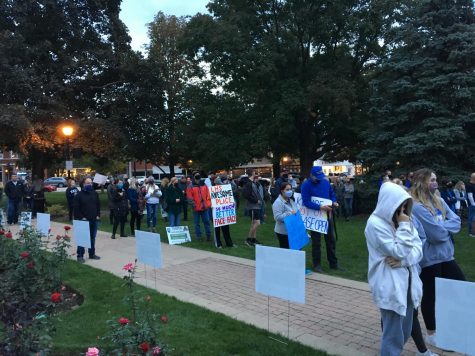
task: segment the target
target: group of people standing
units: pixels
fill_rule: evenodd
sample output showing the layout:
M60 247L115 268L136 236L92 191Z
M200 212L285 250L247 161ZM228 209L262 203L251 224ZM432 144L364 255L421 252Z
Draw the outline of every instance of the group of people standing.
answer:
M435 310L435 281L436 277L457 280L466 280L463 273L455 260L453 235L461 230L461 219L447 204L439 192L436 173L429 169L422 169L413 173L409 190L391 181L385 182L381 185L376 208L368 220L365 232L369 255L368 278L374 301L381 311L382 328L381 355L400 355L407 340L412 335L420 355L435 355L427 348L426 343L437 346ZM428 336L424 340L417 316L417 309L420 305Z
M4 191L7 198L7 224L17 224L19 217L21 211L32 211L32 218L36 218L37 213L45 213L45 204L46 202L44 193L43 180L39 179L36 179L32 182L26 180L22 180L15 174L13 174L10 180L5 184Z

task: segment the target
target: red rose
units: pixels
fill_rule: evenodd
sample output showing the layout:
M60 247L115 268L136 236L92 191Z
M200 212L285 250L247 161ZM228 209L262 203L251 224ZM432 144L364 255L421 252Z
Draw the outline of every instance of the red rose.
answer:
M152 355L160 355L161 351L161 348L159 346L155 346L157 347L154 347L152 351Z
M30 252L22 252L20 255L21 258L24 259L28 258L30 254L28 253Z
M2 229L0 229L0 235L4 235L5 233L6 232Z
M61 300L61 293L56 292L51 294L51 301L54 303L59 303Z
M62 237L59 235L57 235L56 237L56 241L57 239L59 241Z
M119 323L122 325L127 325L129 323L129 319L125 318L126 317L122 317L119 319Z
M6 238L11 239L12 239L13 236L11 232L10 231L6 233L5 236Z
M71 230L71 226L66 225L65 227L64 225L64 230L67 231Z
M26 267L29 269L33 269L35 265L36 264L32 261L28 263Z
M161 322L164 323L168 323L169 320L167 316L166 315L162 315L160 318Z
M142 351L143 353L147 353L150 349L150 347L149 343L145 342L144 342L140 344L139 347Z

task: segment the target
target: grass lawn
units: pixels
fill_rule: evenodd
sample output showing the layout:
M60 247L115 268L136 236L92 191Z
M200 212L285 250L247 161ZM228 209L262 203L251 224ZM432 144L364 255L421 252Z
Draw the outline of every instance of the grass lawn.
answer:
M163 325L160 331L160 340L170 348L173 355L273 355L279 354L298 355L327 355L293 341L286 345L268 338L273 334L189 303L178 302L175 298L162 295L146 287L136 286L143 296L148 295L152 296L153 310L162 315L168 315L169 323ZM102 336L106 333L106 320L117 319L122 316L130 318L130 311L121 303L127 291L123 286L123 280L109 273L98 270L88 266L69 261L66 268L64 281L85 296L85 303L79 308L56 317L54 323L57 330L53 338L54 346L53 355L71 355L84 353L88 347L96 346L100 349L104 347L104 342L97 337Z
M343 219L337 220L338 239L337 244L337 255L340 265L345 271L334 271L329 269L324 244L322 240L322 266L325 273L355 280L367 281L367 260L368 256L364 234L364 228L368 216L356 216L346 223ZM191 247L229 255L251 259L255 259L255 249L246 246L244 242L247 236L250 224L250 219L244 215L244 204L241 204L238 214L237 224L231 226L231 235L234 242L240 248L222 249L217 250L212 242L199 242L193 241L184 245ZM465 226L455 238L455 246L456 258L468 280L475 281L475 239L469 238ZM274 227L271 206L268 204L266 223L260 226L257 233L258 239L267 246L279 246L273 231ZM112 227L109 223L106 193L101 193L100 198L103 209L100 230L112 232ZM66 204L64 193L47 193L46 198L49 204ZM165 227L167 223L159 215L158 222L158 231L163 242L167 242ZM311 248L310 244L305 248L307 259L307 267L312 268L311 255ZM181 223L189 225L194 240L194 227L192 221L192 215L189 208L188 221ZM146 216L142 220L142 229L146 229ZM131 231L127 223L126 233Z

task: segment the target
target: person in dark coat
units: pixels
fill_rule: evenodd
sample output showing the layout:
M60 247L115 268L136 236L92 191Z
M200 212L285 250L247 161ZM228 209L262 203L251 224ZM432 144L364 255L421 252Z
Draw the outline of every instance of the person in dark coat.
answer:
M13 174L10 181L6 183L5 188L5 193L8 197L8 201L7 224L18 224L18 218L20 211L20 204L22 200L24 193L24 186L22 182L18 180L17 174Z
M43 180L41 179L37 179L33 184L31 191L31 196L33 201L32 212L32 218L36 218L38 212L39 213L44 213L45 211L45 201L46 203L43 187Z
M89 221L91 248L88 249L89 259L99 260L101 258L95 254L95 243L100 216L100 201L97 192L95 192L91 178L86 178L82 185L83 189L78 193L74 199L74 216L76 220ZM78 245L77 250L77 260L80 264L85 262L84 258L85 248Z
M180 215L183 208L183 201L186 199L182 191L178 186L178 180L176 177L172 177L166 190L165 199L166 199L169 224L170 227L176 226L180 226Z
M187 182L187 178L186 176L182 176L178 182L178 188L182 191L184 198L186 195L186 191L188 187L189 183ZM184 199L182 204L183 208L183 220L186 221L188 220L188 203L187 199Z
M113 205L113 229L111 238L114 239L119 225L120 223L120 237L126 237L125 230L125 225L127 218L129 208L128 207L128 201L127 194L124 188L124 184L122 180L119 180L116 185L112 199Z
M131 178L129 181L129 186L127 190L127 197L129 201L130 205L130 211L131 215L130 224L131 232L131 236L135 236L135 230L141 230L141 220L142 220L145 203L143 193L139 187L137 187L137 183L135 178Z
M69 220L72 221L73 219L73 212L74 200L75 196L79 193L79 190L74 179L70 179L68 183L68 187L66 190L66 197L68 205L69 216Z

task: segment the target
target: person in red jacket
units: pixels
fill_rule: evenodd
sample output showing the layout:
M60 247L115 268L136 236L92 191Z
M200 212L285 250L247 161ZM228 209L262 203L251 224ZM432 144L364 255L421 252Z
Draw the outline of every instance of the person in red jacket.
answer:
M186 193L188 202L192 206L195 228L195 232L197 240L201 242L202 238L200 223L200 216L205 228L205 232L207 237L207 241L211 241L211 235L209 214L209 210L211 207L211 200L208 188L202 181L199 173L194 174L194 179L191 185L187 189Z

